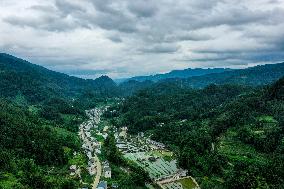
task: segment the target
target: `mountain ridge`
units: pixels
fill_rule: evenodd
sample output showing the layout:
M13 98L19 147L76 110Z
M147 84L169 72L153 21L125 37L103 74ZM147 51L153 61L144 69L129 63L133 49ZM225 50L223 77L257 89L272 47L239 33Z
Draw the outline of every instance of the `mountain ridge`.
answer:
M174 70L166 74L159 74L153 75L157 78L151 81L151 75L141 79L139 75L140 81L131 78L119 84L115 83L112 79L105 75L95 79L85 79L79 78L62 73L54 71L48 69L8 54L0 53L0 68L1 72L0 79L0 87L1 89L0 96L15 96L19 93L31 99L28 100L43 100L44 96L50 95L57 96L63 96L69 98L77 97L87 92L90 92L97 96L107 97L120 96L127 96L157 83L170 82L188 88L203 88L211 84L224 84L229 83L253 86L266 85L275 81L284 75L284 63L270 64L260 65L243 69L227 69L223 68L205 69L200 68L180 70ZM171 76L180 76L178 77L168 77Z
M112 96L111 92L112 93L116 94L116 86L115 82L107 76L103 76L94 80L86 79L79 78L62 73L50 70L41 66L34 64L24 60L5 53L0 53L0 71L1 69L0 82L1 80L0 87L1 89L0 96L15 96L19 93L25 94L23 96L32 97L28 100L35 101L39 101L43 100L44 96L50 95L55 96L60 96L64 97L71 98L75 97L83 93L90 90L99 96Z
M174 83L184 88L203 88L211 84L221 85L226 84L232 84L252 86L256 87L257 86L265 85L270 84L274 82L284 76L284 63L278 63L274 64L270 64L260 65L243 69L239 69L227 71L219 73L212 73L199 76L194 76L187 78L169 78L157 81L158 82L151 81L153 85L161 83ZM118 85L123 89L127 89L126 88L131 86L137 89L143 89L149 86L149 80L143 81L129 80ZM132 91L128 89L123 91ZM147 81L147 85L143 84ZM134 81L136 82L129 82Z
M233 70L235 69L225 68L186 68L188 69L178 70L173 70L169 72L162 74L156 74L145 76L135 76L130 78L120 79L115 80L119 83L125 82L130 80L141 81L139 82L148 80L150 81L157 82L164 79L175 78L187 78L195 76L199 76L208 74L213 73L220 73Z

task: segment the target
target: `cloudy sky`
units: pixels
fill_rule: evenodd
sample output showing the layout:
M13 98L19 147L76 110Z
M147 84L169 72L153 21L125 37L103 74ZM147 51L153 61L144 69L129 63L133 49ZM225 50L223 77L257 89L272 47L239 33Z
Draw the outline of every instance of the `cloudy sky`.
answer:
M259 64L280 62L284 60L284 0L43 0L0 0L0 51L20 57L53 70L59 71L85 78L94 78L104 74L117 78L166 72L175 69L202 67L245 67Z

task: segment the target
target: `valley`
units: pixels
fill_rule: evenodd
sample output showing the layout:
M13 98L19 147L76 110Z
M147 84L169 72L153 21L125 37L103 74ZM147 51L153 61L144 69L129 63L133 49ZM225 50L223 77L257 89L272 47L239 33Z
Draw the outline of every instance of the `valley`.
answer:
M6 54L0 54L0 66L1 70L0 81L0 148L0 189L28 189L39 188L48 189L105 188L138 189L190 189L199 188L206 189L219 188L223 189L236 188L283 188L284 182L283 174L284 131L283 127L284 115L283 64L266 65L240 70L229 70L225 72L183 78L167 79L156 81L127 81L118 85L109 77L103 76L93 80L80 79L52 71Z
M152 140L141 133L137 136L127 134L127 128L117 129L105 119L101 119L102 114L106 111L109 106L104 106L86 111L88 118L88 120L80 125L79 131L79 135L82 141L83 141L82 148L88 158L88 169L89 175L93 177L92 189L96 189L100 183L104 183L108 186L108 182L115 183L119 187L118 181L115 179L116 175L110 173L109 177L105 175L105 162L109 160L101 156L104 144L103 143L111 132L115 136L116 148L120 151L123 158L127 161L131 161L144 169L149 175L151 179L159 188L166 189L198 189L199 187L196 181L192 177L187 175L188 171L178 168L176 159L174 154L166 148L164 144ZM123 165L120 169L128 172L129 167ZM149 188L155 188L150 182L145 185ZM97 140L98 136L101 136L100 141ZM115 166L122 166L118 164Z

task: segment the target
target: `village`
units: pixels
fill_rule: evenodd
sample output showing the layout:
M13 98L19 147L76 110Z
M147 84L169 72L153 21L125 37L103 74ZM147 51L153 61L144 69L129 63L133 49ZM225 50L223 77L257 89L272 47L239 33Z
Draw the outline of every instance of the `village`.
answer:
M91 130L93 129L97 129L100 121L101 114L102 114L104 110L96 108L91 110L86 111L86 115L89 117L89 120L81 124L79 130L79 135L83 143L82 145L82 149L83 149L88 159L88 163L87 168L88 171L90 176L94 176L94 180L92 184L92 189L107 189L107 182L103 180L111 177L111 170L107 161L103 162L101 162L98 156L101 152L101 142L97 141L91 134ZM70 168L71 175L76 175L76 174L80 176L80 168L77 167L77 165L71 165ZM113 186L112 188L117 188L117 186ZM103 137L107 138L107 134Z
M113 128L115 138L117 147L124 157L134 162L148 172L151 179L162 189L195 189L199 188L197 182L191 177L187 175L187 170L179 169L173 153L168 150L164 144L150 139L151 136L145 136L145 134L141 132L136 136L129 135L127 126L120 128ZM99 158L102 151L102 143L107 137L111 125L103 125L103 127L99 127L101 121L101 117L103 113L108 107L98 108L86 111L89 120L81 124L79 130L79 135L82 141L83 141L82 148L88 159L88 163L87 168L89 175L93 177L92 189L120 188L117 183L108 184L107 180L112 179L112 171L108 161L103 159L103 161ZM80 175L81 169L76 165L70 165L70 175ZM153 189L154 187L149 184L147 187Z

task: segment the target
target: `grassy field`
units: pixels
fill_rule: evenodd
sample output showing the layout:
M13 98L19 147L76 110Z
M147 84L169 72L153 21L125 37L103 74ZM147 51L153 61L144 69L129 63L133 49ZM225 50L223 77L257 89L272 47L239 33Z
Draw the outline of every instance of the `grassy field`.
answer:
M169 183L162 185L167 189L195 189L197 187L193 180L189 178L185 178L175 182Z
M192 189L196 188L196 184L194 183L192 179L188 178L184 179L183 179L179 181L178 182L182 184L183 188L184 189Z

